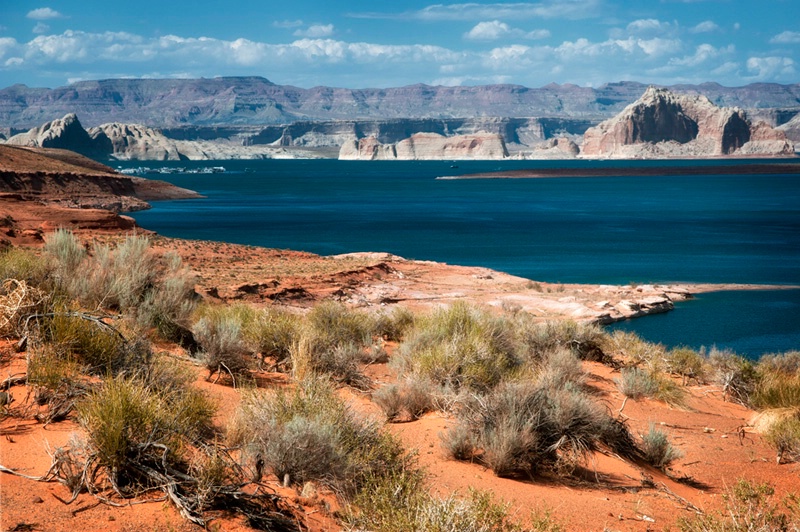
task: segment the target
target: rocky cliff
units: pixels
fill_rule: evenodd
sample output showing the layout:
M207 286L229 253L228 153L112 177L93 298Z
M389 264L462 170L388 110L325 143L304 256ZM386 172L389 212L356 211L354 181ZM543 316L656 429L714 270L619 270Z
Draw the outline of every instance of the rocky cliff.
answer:
M110 146L111 150L105 154L110 157L122 160L179 160L184 158L179 151L175 141L167 138L158 130L135 124L108 123L88 130L88 135L94 143Z
M38 148L52 148L70 150L91 157L103 156L111 151L111 144L108 138L95 139L91 137L83 127L74 113L69 113L62 118L50 121L38 127L33 128L26 132L14 135L5 142L10 145Z
M346 160L427 160L502 159L509 156L502 136L497 134L481 133L470 135L460 135L448 137L434 133L417 133L394 144L381 144L375 137L370 137L345 143L340 150L339 159Z
M647 85L633 82L610 83L596 88L551 84L538 88L530 88L517 85L495 85L456 87L417 85L396 88L364 89L317 87L306 89L275 84L261 77L230 77L209 79L114 79L78 82L68 86L49 89L16 85L0 90L0 124L6 127L28 128L70 113L77 113L88 127L113 122L142 123L155 127L198 125L212 126L286 124L298 121L368 120L476 117L485 116L583 118L597 122L615 115L642 94ZM798 109L800 85L757 84L740 87L724 87L711 82L700 85L683 85L672 87L675 93L702 94L718 105L757 109Z
M719 107L710 102L707 97L700 95L677 95L666 89L649 87L640 99L627 107L619 115L585 131L581 154L585 157L630 158L653 157L711 157L729 155L775 156L793 155L794 151L793 145L786 138L783 132L775 129L762 122L756 125L751 124L743 110L737 108Z

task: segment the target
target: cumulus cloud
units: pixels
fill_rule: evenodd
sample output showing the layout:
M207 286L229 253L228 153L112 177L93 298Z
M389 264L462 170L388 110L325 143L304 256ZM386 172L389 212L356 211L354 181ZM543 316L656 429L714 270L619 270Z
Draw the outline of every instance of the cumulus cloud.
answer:
M708 20L700 23L690 29L690 32L695 34L702 33L709 33L714 32L719 30L720 28L715 22Z
M786 57L768 56L770 57L751 57L747 60L746 64L748 71L752 73L752 77L756 80L765 80L770 79L779 80L788 78L794 76L796 72L793 59Z
M800 32L788 31L784 31L770 39L769 43L776 44L796 44L800 43Z
M294 32L294 36L310 38L322 38L331 36L334 31L334 25L332 24L323 25L319 24L314 24L303 30L298 29Z
M503 38L512 38L531 39L531 40L548 38L551 34L549 30L540 29L527 32L523 30L511 27L506 23L495 20L494 21L480 22L468 32L464 34L464 38L475 41L488 41L497 40Z
M40 21L33 27L32 32L38 34L42 34L47 32L50 30L50 26L47 24L43 22Z
M50 19L65 18L62 14L55 10L49 7L42 7L44 8L39 8L29 11L26 16L27 18L35 20L46 20Z
M696 67L722 56L728 56L734 53L735 48L732 44L726 47L717 48L709 44L702 44L696 47L694 54L680 58L674 58L670 59L669 64L678 66L691 67Z
M627 25L626 30L628 34L632 35L647 36L669 34L673 29L671 24L667 22L663 22L656 19L640 19L632 22Z

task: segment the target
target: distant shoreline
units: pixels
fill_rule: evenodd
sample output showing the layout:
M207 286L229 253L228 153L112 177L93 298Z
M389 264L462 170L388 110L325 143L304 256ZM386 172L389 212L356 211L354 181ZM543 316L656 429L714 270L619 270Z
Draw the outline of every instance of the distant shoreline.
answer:
M455 176L444 176L435 178L442 180L469 179L508 179L531 178L586 177L608 177L690 175L714 175L795 174L800 175L800 163L775 162L771 163L739 164L707 166L681 166L673 165L645 167L641 166L629 167L620 166L606 167L566 168L547 168L512 170L467 174Z

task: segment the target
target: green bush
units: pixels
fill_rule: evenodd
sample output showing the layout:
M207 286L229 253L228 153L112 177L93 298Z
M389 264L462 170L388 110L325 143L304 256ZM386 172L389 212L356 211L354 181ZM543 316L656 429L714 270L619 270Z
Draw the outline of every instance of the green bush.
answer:
M527 314L521 313L516 316L516 325L520 332L521 338L529 357L538 360L553 350L568 349L582 360L606 361L606 356L602 348L606 335L600 327L594 324L564 320L548 321L541 323L534 322Z
M389 341L401 341L405 335L413 326L415 320L414 313L403 307L396 307L389 313L380 313L375 319L375 334Z
M220 375L227 375L232 379L235 387L237 376L242 376L248 373L254 361L252 354L245 343L243 331L244 322L250 318L245 318L242 314L248 312L243 305L230 307L208 307L202 310L200 319L193 325L192 330L200 348L199 358L209 371L209 378L216 373Z
M778 373L770 373L760 377L755 385L750 397L750 403L757 409L792 408L796 408L800 407L800 376L789 375Z
M619 359L623 360L627 363L634 366L641 365L650 365L664 359L666 351L663 345L651 343L644 340L634 333L618 330L609 335L605 336L602 340L601 345L604 351Z
M375 330L375 322L371 316L361 311L348 309L344 304L332 301L325 301L315 306L307 316L307 322L313 332L319 350L326 350L338 346L350 344L358 346L367 346L371 344Z
M0 282L7 279L14 279L25 282L29 285L45 290L51 290L53 271L52 265L42 258L31 251L18 248L9 248L0 252Z
M645 460L654 466L660 469L664 469L674 461L682 456L682 453L671 445L667 433L656 428L655 425L651 424L647 433L642 436L642 442L641 447Z
M180 257L173 253L167 253L162 257L163 267L153 281L153 285L147 289L135 312L137 321L142 326L155 328L160 336L170 341L181 344L187 347L192 347L192 340L188 335L191 323L191 317L196 305L198 297L194 290L195 279L183 266Z
M455 532L508 532L524 530L508 517L508 506L497 503L489 492L471 491L469 497L461 498L455 495L445 498L434 497L425 490L424 478L418 470L404 470L395 474L372 479L345 509L344 521L352 529L380 532L414 532L418 531ZM544 528L544 522L552 523L550 518L538 521L539 530L551 530L555 532L558 528Z
M298 340L301 331L302 317L281 309L269 307L264 309L256 311L251 322L245 325L244 332L244 339L252 351L260 354L262 361L267 358L273 359L275 369L286 369L290 365L292 349Z
M685 347L680 347L668 351L666 355L666 370L672 374L681 376L683 381L683 385L686 385L690 378L700 383L705 382L707 370L707 364L705 358L696 351Z
M392 362L401 372L418 379L428 380L438 385L456 390L462 389L487 390L495 386L504 378L514 373L521 365L514 328L510 321L462 303L457 303L445 308L439 309L416 320L414 326L398 349Z
M666 376L652 371L633 367L621 369L621 377L617 382L618 387L625 396L637 400L643 398L653 398L674 406L684 406L686 395L685 391Z

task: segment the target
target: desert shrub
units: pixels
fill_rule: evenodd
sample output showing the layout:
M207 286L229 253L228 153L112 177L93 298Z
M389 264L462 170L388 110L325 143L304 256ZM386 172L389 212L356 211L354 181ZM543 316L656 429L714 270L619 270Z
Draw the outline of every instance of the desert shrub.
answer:
M149 238L131 234L114 248L106 244L95 243L87 268L90 274L82 278L82 285L74 287L74 293L86 304L100 308L117 309L124 311L135 309L144 299L147 293L155 284L159 272L157 256L149 249Z
M536 379L540 386L553 389L559 389L568 386L580 387L584 385L586 378L586 374L583 369L579 358L573 351L565 348L557 348L544 354L540 366L537 368Z
M395 474L371 479L367 486L345 508L344 521L351 529L381 532L414 532L422 530L444 532L501 532L523 530L508 517L508 506L497 503L489 492L471 491L468 498L461 498L455 494L443 499L432 495L425 490L423 475L417 470L404 470Z
M253 363L252 354L245 344L243 332L243 325L247 318L243 318L242 314L247 312L244 306L221 307L208 307L203 310L199 319L192 327L193 332L200 349L199 357L209 372L209 377L214 374L226 374L232 379L235 386L237 376L246 375Z
M406 420L416 420L425 413L433 409L432 383L411 379L407 379L394 384L386 385L373 393L373 400L385 413L389 421Z
M795 350L779 354L771 354L763 355L759 360L757 366L757 370L761 373L771 374L775 373L779 374L800 376L800 351Z
M683 385L686 385L689 379L693 379L698 382L704 382L707 373L706 368L707 364L705 358L696 351L685 347L680 347L671 350L666 353L666 371L672 374L682 376Z
M626 428L611 417L607 411L590 400L586 394L572 387L557 389L541 387L529 382L504 382L485 396L474 396L472 401L463 405L459 413L459 430L468 432L470 436L458 438L464 441L472 441L475 447L471 454L480 449L482 453L479 458L500 477L521 473L531 473L542 468L574 464L602 444L630 456L636 448Z
M800 414L795 411L794 415L785 416L780 419L771 425L764 435L764 438L777 450L777 459L778 463L785 461L798 461L800 458Z
M655 361L659 361L663 359L665 355L665 349L663 345L651 343L644 340L635 333L617 330L611 334L605 336L602 340L601 345L605 352L610 354L616 358L623 360L627 364L637 366L635 365L651 364Z
M271 358L274 362L276 369L285 368L289 365L293 346L297 341L301 331L301 317L284 310L269 307L256 312L251 323L247 324L244 331L244 338L252 351L260 354L262 359Z
M513 373L521 364L514 329L509 320L492 315L485 311L462 303L457 303L445 308L439 309L416 320L413 328L399 348L392 362L403 373L433 382L438 385L458 390L462 388L477 390L486 390L496 386L504 377Z
M87 372L95 374L117 374L123 372L134 372L147 364L151 355L150 346L140 338L129 341L114 327L88 314L75 313L64 310L42 318L39 324L41 338L36 342L50 344L60 357L80 365Z
M375 334L389 341L401 341L407 332L413 327L414 321L414 314L409 310L403 307L396 307L389 313L382 312L375 317Z
M363 348L353 344L341 344L330 348L318 350L311 359L311 367L315 373L328 375L336 382L349 385L362 390L367 390L371 385L371 380L360 370L360 363L365 354Z
M280 479L287 479L294 484L302 484L307 481L316 481L348 494L356 494L365 484L367 479L401 470L405 466L406 458L398 442L388 435L381 432L378 425L358 419L336 395L331 383L327 379L316 378L303 381L292 391L280 391L266 393L255 391L245 394L229 433L230 442L243 445L250 460L262 463Z
M183 266L180 257L172 252L162 256L163 268L153 281L153 285L147 289L136 309L136 318L138 323L145 327L153 327L161 337L191 348L193 343L188 334L191 323L191 316L196 306L197 296L194 290L195 279Z
M674 406L684 406L686 392L664 374L635 367L621 369L621 377L617 381L618 388L625 396L637 400L643 398L651 398L662 401Z
M521 336L521 340L530 356L536 359L551 351L559 349L569 349L582 360L605 361L606 356L602 348L603 340L606 335L600 327L594 324L577 322L570 320L558 320L535 323L525 313L519 313L516 322Z
M371 344L373 335L375 331L375 323L372 317L364 312L348 309L344 304L332 301L325 301L315 306L307 317L308 325L312 330L319 349L323 350L340 345L352 344L358 346L366 346Z
M780 531L797 530L800 525L800 509L797 496L790 495L783 501L776 501L774 488L767 483L756 484L741 478L735 485L723 494L725 505L725 511L694 515L691 519L682 518L677 522L680 529L687 532L738 532L761 531Z
M50 278L52 274L51 266L41 257L28 250L13 247L0 251L0 280L13 279L24 281L33 286L42 287Z
M59 229L54 232L45 235L44 251L53 257L55 264L55 275L57 280L62 286L67 287L73 284L78 270L86 256L86 250L70 230L63 229Z
M664 469L671 463L683 454L670 443L667 433L656 428L655 425L651 424L647 433L642 435L642 442L640 447L644 457L647 462L660 469Z
M713 378L714 382L721 386L726 397L744 405L749 405L751 401L751 395L757 386L758 376L754 363L728 350L719 350L713 347L708 356L709 364L712 369Z
M760 375L750 396L750 404L757 409L794 408L800 407L800 376L782 374L777 372Z

